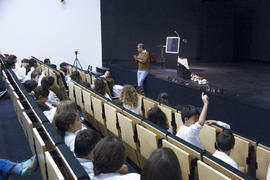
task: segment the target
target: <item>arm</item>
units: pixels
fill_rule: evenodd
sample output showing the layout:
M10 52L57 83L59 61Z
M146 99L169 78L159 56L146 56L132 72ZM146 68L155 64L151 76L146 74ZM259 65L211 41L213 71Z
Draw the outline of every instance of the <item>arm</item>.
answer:
M221 121L212 120L208 120L204 122L208 125L216 124L226 129L231 129L229 124L225 123Z
M202 93L201 97L204 104L202 110L202 111L200 115L198 123L202 126L204 125L206 119L208 107L208 102L209 104L208 100L208 96L206 94Z
M134 56L134 59L139 62L144 63L146 63L148 61L149 57L149 52L144 53L142 56L138 57L140 56Z

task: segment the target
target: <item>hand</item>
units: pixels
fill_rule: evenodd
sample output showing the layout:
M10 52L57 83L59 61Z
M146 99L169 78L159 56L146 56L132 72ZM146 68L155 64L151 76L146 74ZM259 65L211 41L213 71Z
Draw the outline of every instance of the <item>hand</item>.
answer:
M137 60L137 56L135 55L133 56L134 60L138 61Z
M123 164L119 170L118 172L121 174L127 174L128 172L128 166L125 164Z
M201 97L204 104L208 104L209 100L208 96L205 94L203 93L205 92L202 92Z
M209 125L216 124L218 122L215 120L208 120L204 122L206 123L205 124Z

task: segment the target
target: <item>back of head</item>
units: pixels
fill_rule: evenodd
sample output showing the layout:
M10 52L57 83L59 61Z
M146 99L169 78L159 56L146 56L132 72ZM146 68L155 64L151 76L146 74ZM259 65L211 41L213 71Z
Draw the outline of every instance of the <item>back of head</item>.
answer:
M29 60L25 58L21 60L21 63L27 63L28 65L29 61Z
M54 78L50 76L46 76L42 78L41 82L41 86L46 89L50 89L50 88L54 83Z
M47 58L44 60L44 64L48 64L48 66L51 62L49 61L51 60Z
M101 139L99 134L95 131L91 129L87 129L82 131L76 136L75 143L75 147L74 151L77 157L86 156L87 156L91 153L95 146L99 141Z
M67 74L67 69L65 65L64 67L60 67L60 71L64 72L66 76Z
M157 101L163 104L168 105L168 93L164 92L160 93L157 99Z
M98 78L96 80L95 78L94 86L94 90L99 93L103 95L105 94L105 84L103 80Z
M125 161L125 148L123 142L119 139L115 137L106 137L102 139L96 144L96 145L93 151L93 156L94 172L95 176L99 175L101 173L112 173L118 171L121 167Z
M122 90L120 95L120 99L123 103L125 105L134 106L132 107L137 107L138 105L138 96L136 90L133 86L129 85L125 85Z
M41 75L41 73L39 71L35 70L31 73L31 79L35 79L36 77Z
M75 71L71 73L73 74L70 76L71 79L76 81L81 82L81 77L79 71Z
M55 117L55 124L58 130L62 133L61 136L63 136L66 131L70 128L70 125L75 123L77 117L77 113L74 111L70 110L70 111L63 112L59 114Z
M64 62L60 63L59 67L60 65L60 68L65 67L67 67L68 64Z
M38 83L36 81L32 80L28 80L24 82L23 85L27 91L28 92L30 93L37 87Z
M74 102L70 100L63 100L62 102L61 100L57 106L53 121L52 120L52 125L55 126L55 120L56 116L62 113L62 112L71 111L77 111L77 107L75 103L76 102Z
M235 139L234 136L230 130L226 129L221 132L217 134L216 141L216 148L221 151L225 152L226 151L231 151L229 150L233 149L235 143Z
M148 114L148 120L154 123L162 128L164 128L166 130L169 128L166 116L162 110L156 106L153 107L149 110L147 116Z
M200 114L200 113L199 109L192 105L184 105L181 109L181 114L183 123L185 123L185 119L183 118L190 118L192 116L199 116Z
M47 89L42 88L41 86L37 86L34 90L35 95L36 99L41 98L39 97L46 98L47 98L49 94L49 90Z
M159 148L152 152L152 153L148 159L142 170L141 179L142 180L162 180L166 179L173 180L179 180L181 179L181 175L180 166L177 156L175 154L171 149L167 148Z
M28 63L29 67L35 67L36 65L36 60L32 58L29 60L29 65Z
M11 55L9 56L8 57L6 62L7 68L15 68L16 64L17 57L15 55Z

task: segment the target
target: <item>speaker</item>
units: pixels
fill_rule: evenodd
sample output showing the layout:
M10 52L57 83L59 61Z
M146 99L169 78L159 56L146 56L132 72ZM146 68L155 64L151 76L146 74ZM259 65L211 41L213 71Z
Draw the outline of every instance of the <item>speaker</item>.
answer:
M191 77L191 73L186 67L179 63L177 63L177 74L184 79L190 79Z

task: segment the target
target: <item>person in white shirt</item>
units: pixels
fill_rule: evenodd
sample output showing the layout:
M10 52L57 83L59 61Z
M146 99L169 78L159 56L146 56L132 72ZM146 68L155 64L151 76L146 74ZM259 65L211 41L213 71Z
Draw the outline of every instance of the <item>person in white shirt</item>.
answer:
M208 96L202 92L201 97L204 104L201 112L201 114L197 108L191 105L187 105L182 108L181 111L182 118L183 124L179 129L176 135L177 136L190 143L196 146L201 149L204 149L202 144L199 138L199 134L205 122L207 114L208 106Z
M52 85L53 87L54 82L54 78L50 76L46 76L42 78L41 83L41 87L49 90L49 91L48 101L50 104L55 106L55 105L59 104L59 100L55 93L51 90Z
M109 99L111 100L111 97L106 93L105 84L103 80L98 78L96 80L95 78L94 86L92 88L97 92Z
M37 65L37 63L35 59L30 59L27 67L26 68L26 75L22 82L24 82L31 79L31 73L36 69Z
M125 147L122 141L115 137L106 137L102 139L96 144L96 145L93 151L94 176L93 180L120 180L124 179L131 180L140 180L140 175L136 173L128 173L128 169L126 165L124 164L125 160Z
M141 175L141 180L147 180L151 179L158 180L166 180L164 179L173 180L178 180L182 179L181 172L181 170L178 158L172 150L168 148L159 148L154 151L153 151L143 167Z
M69 85L69 83L71 79L67 74L67 68L65 67L60 67L60 71L63 75L65 77L65 81L67 85L68 87Z
M71 151L72 152L74 153L74 146L76 135L82 130L86 129L86 128L82 126L81 120L80 120L77 112L70 110L72 111L63 112L59 114L55 117L55 125L57 128L58 132L62 133L60 134L64 139L64 141L67 146Z
M101 139L99 134L95 131L91 129L86 129L88 130L83 130L79 133L78 134L75 139L75 146L74 151L77 159L85 170L90 178L91 180L94 176L94 171L93 164L92 159L93 161L93 155L92 151L97 143L98 143L100 139Z
M137 114L139 114L140 106L138 100L138 96L136 90L133 86L129 85L125 85L120 95L120 99L123 104L123 107Z
M123 88L123 86L119 85L115 85L114 80L111 78L107 78L106 80L108 84L112 97L116 97L119 98Z
M28 61L28 59L23 59L21 62L21 68L20 66L17 70L17 76L20 81L23 81L26 75L26 68L28 64L29 59Z
M245 172L245 171L244 167L239 167L235 161L229 156L231 151L233 148L235 143L235 139L234 136L230 130L225 129L217 135L215 146L217 150L216 151L213 155L215 157L221 160L235 168L243 172Z

